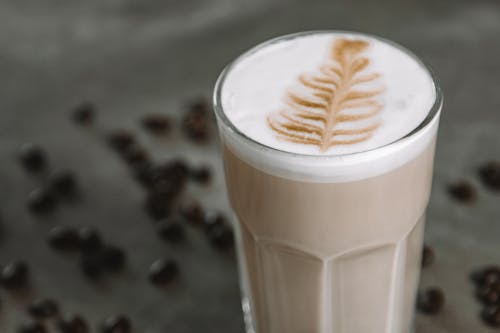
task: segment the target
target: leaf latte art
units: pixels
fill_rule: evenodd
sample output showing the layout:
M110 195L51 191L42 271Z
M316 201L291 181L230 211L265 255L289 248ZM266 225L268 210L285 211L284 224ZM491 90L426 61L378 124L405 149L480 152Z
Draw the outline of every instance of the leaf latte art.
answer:
M298 85L302 88L299 93L296 89L289 89L285 96L286 108L271 113L267 118L267 122L278 138L290 142L307 145L314 145L324 152L335 145L350 145L368 140L381 124L376 116L384 106L376 98L383 93L383 88L379 83L381 75L369 71L370 60L362 54L370 47L369 41L353 39L339 38L334 41L327 61L314 73L301 74L298 79Z

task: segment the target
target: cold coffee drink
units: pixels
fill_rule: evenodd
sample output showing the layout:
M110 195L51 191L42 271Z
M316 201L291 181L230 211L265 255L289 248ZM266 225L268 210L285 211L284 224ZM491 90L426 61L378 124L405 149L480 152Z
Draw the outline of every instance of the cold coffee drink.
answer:
M441 105L441 95L429 71L412 53L393 43L370 35L342 32L311 32L282 37L260 45L244 54L226 69L218 80L215 93L215 108L221 137L228 195L235 214L244 309L247 319L247 331L261 333L406 333L411 332L416 292L419 278L425 214L431 187L435 141Z

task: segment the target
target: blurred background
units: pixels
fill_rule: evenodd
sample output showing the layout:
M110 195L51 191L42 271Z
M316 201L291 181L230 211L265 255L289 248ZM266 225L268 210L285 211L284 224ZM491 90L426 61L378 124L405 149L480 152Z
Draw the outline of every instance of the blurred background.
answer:
M422 288L436 286L443 290L447 302L438 315L417 315L417 333L491 333L499 331L482 324L479 313L481 309L468 276L476 268L500 263L500 214L498 193L485 187L478 176L479 167L500 157L500 2L491 0L392 1L208 0L96 0L79 1L41 0L0 0L0 262L4 283L0 295L0 332L13 333L27 318L50 316L50 306L31 306L31 315L26 310L35 298L49 298L58 302L60 313L80 314L94 333L106 321L120 321L119 314L131 322L132 331L148 333L243 332L236 263L226 228L208 231L199 217L209 212L225 225L231 222L225 190L216 132L209 108L210 95L218 74L228 62L253 45L279 35L311 29L340 29L367 32L389 38L411 49L433 68L444 90L445 99L435 165L435 180L428 216L426 242L434 249L435 263L422 272ZM161 224L170 213L158 208L141 171L150 164L168 169L167 180L182 179L174 191L182 203L171 208L183 214L179 229ZM116 249L105 274L85 260L93 258L72 249L72 230L92 226L106 245ZM76 198L67 199L68 179L76 179ZM56 197L44 191L55 184L61 191ZM58 332L55 320L45 322L52 332ZM59 170L69 170L70 177L52 176ZM135 141L133 153L122 149ZM64 232L53 231L55 226L65 226ZM19 269L19 260L28 267ZM27 142L37 145L22 148Z

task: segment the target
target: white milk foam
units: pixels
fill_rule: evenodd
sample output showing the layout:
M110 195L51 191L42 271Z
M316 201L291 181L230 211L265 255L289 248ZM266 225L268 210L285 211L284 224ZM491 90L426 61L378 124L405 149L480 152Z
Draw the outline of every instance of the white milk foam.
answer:
M437 129L437 117L418 133L395 144L389 145L410 133L423 122L436 101L436 86L427 68L406 51L380 39L357 33L318 32L310 34L298 34L253 49L242 56L228 69L223 80L218 81L219 97L216 90L215 102L233 126L253 140L282 152L251 144L228 128L221 127L221 134L226 144L237 154L255 166L277 175L301 179L324 181L348 181L382 173L404 163L425 147ZM361 40L367 41L370 46L361 54L370 61L365 73L378 73L379 77L374 83L362 84L358 90L372 89L376 85L384 89L375 99L383 106L376 118L380 125L367 140L355 144L335 145L323 152L318 146L290 142L278 137L277 133L270 128L266 118L272 113L287 108L285 98L287 91L306 89L298 83L298 77L304 73L318 73L318 69L328 58L333 44L336 39ZM388 155L394 155L395 149L399 151L392 162ZM384 166L371 163L379 159Z

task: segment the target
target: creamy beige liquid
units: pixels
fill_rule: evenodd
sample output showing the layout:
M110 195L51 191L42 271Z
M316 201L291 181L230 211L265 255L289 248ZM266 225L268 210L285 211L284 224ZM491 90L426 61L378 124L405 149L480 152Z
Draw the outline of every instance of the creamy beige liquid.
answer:
M428 203L431 186L435 140L431 140L421 153L405 164L378 176L350 182L331 183L303 182L273 176L253 167L238 157L224 143L224 157L226 178L230 201L239 221L238 234L242 251L244 290L250 300L254 328L257 333L406 333L410 331L419 276L425 210Z

